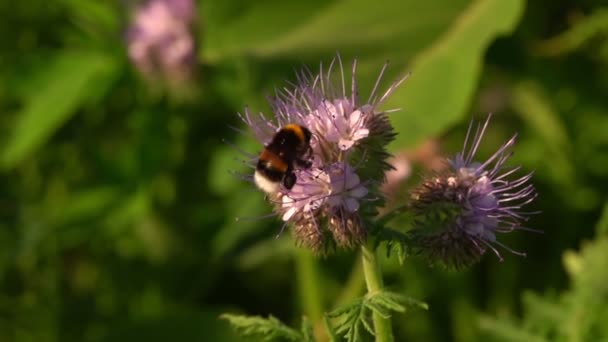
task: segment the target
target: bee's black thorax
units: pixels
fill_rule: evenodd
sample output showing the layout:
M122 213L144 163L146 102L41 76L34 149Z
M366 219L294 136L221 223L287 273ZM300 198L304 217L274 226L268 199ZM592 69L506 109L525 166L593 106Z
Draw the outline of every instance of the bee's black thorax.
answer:
M295 166L304 167L310 167L311 162L305 159L311 154L310 142L312 134L307 128L296 124L288 124L281 128L275 135L269 144L265 148L260 155L256 168L256 173L262 176L268 181L275 183L281 182L287 189L291 189L296 182L296 178L293 171Z

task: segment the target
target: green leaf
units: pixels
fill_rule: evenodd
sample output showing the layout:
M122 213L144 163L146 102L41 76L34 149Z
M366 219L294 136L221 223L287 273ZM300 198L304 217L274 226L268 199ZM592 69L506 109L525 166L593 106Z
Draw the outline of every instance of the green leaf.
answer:
M481 322L482 329L504 340L521 341L605 341L608 337L608 328L605 323L608 316L608 288L605 283L608 276L608 238L604 235L598 235L594 240L585 242L580 251L566 251L563 258L566 271L570 279L570 286L566 289L557 294L536 295L527 291L523 298L524 313L522 321L518 323L511 323L502 319L483 318Z
M330 319L328 315L324 315L323 320L324 325L328 334L330 342L337 342L338 340L338 336L336 332L331 323Z
M333 311L326 314L327 324L330 331L334 332L334 335L343 335L349 342L354 341L358 341L361 339L359 326L365 323L362 322L365 316L365 307L363 298L358 298L352 302L338 308ZM331 320L333 320L333 326Z
M224 314L219 317L230 322L242 335L259 338L265 341L287 340L290 341L302 341L303 337L299 332L285 325L273 316L271 316L267 319L257 316L249 316L226 314Z
M315 342L314 337L313 328L312 324L308 318L304 316L302 319L301 332L303 337L303 341L306 342Z
M597 37L608 33L608 9L604 8L598 8L590 15L583 18L578 18L576 25L555 37L549 39L538 44L535 49L538 54L548 56L555 56L570 53L579 49L585 44L596 45L596 42L592 40Z
M352 302L340 307L325 315L326 322L328 329L336 334L344 336L349 342L362 340L362 328L372 335L376 335L370 322L371 311L375 312L385 318L390 318L393 311L396 312L404 313L408 307L418 307L427 310L429 306L423 302L396 293L385 291L379 291L356 299Z
M404 108L404 111L390 117L399 133L392 147L396 149L418 143L422 139L439 133L462 118L468 109L482 69L482 58L487 47L496 37L510 33L518 22L523 10L524 0L478 0L473 3L444 35L429 48L417 56L414 60L410 78L387 102L387 108Z
M112 74L116 66L113 59L104 54L93 52L71 51L58 54L42 72L45 75L29 75L34 79L42 81L36 85L36 91L29 94L24 107L18 115L15 127L4 148L0 155L0 166L5 169L12 168L46 142L77 110L88 99L107 89L107 82L98 82Z
M385 228L380 231L377 242L379 244L384 242L386 246L386 254L389 259L391 255L396 254L400 265L404 265L403 264L407 256L409 256L411 252L411 248L410 246L411 242L409 237L404 233L394 230L387 228Z
M369 6L369 2L364 0L320 1L287 3L276 0L255 2L255 6L242 6L238 9L229 3L217 1L203 4L202 12L205 17L206 33L201 55L208 61L220 61L230 57L243 56L273 57L290 55L297 57L333 53L347 49L360 52L362 46L383 46L403 50L416 51L429 44L439 33L443 31L468 1L458 0L447 2L439 0L420 1L410 0L404 1L394 0L384 1L381 6Z

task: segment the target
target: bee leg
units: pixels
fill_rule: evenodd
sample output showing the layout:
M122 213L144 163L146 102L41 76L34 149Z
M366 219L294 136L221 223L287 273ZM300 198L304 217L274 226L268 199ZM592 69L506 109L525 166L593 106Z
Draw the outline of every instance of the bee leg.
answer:
M286 189L290 190L295 184L297 179L295 173L291 172L290 172L286 174L283 179L283 184Z
M295 161L298 166L302 168L309 169L312 165L312 161L303 159L298 159Z

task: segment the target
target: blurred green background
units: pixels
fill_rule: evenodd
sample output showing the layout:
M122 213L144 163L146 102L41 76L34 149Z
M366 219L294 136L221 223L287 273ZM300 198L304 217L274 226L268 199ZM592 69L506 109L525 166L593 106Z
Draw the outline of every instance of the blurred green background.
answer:
M221 140L225 139L254 154L261 146L229 126L244 128L237 115L247 105L254 111L270 112L265 97L295 78L294 71L306 65L315 72L320 61L327 63L339 52L346 64L357 57L362 95L368 94L384 61L392 61L383 86L409 71L413 74L384 107L404 109L390 116L399 134L392 152L408 151L415 172L394 200L407 199L407 189L436 154L452 154L460 148L469 118L496 113L479 155L486 157L515 131L521 137L511 163L536 172L534 180L540 196L531 208L542 212L527 223L545 234L518 232L501 237L501 241L528 254L526 259L504 252L504 263L488 253L481 264L459 273L432 268L414 256L401 267L395 259L384 259L385 283L393 290L429 302L429 311L416 310L393 317L397 341L543 340L596 341L608 338L608 272L608 215L598 224L608 192L608 4L604 1L443 0L409 1L315 0L306 2L201 0L196 3L196 19L191 29L196 43L194 65L185 84L143 74L128 59L126 33L136 5L127 1L31 0L0 2L0 341L100 341L135 340L241 341L226 322L217 317L225 312L277 317L289 324L298 325L303 314L318 322L321 314L362 293L364 284L355 252L342 252L324 259L314 259L293 245L288 233L274 239L282 224L276 218L236 221L236 217L261 216L271 211L262 194L230 172L249 172L238 160L242 155ZM317 281L318 295L309 296L310 281ZM419 151L432 143L438 151Z

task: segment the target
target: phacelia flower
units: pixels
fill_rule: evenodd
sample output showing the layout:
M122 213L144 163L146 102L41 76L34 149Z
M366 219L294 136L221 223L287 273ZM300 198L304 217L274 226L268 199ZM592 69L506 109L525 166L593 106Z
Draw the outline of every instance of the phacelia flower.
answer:
M172 82L178 82L186 80L191 73L195 58L195 42L192 33L192 28L195 17L195 7L192 0L147 0L140 6L135 11L132 23L127 33L128 47L128 53L129 57L139 71L147 76L161 76Z
M492 250L502 262L502 257L495 246L499 246L515 254L524 255L524 253L514 251L497 241L497 234L511 232L515 230L531 230L521 225L531 213L521 209L536 198L536 192L530 181L532 174L527 174L513 180L509 180L521 167L506 168L505 163L512 154L509 150L515 145L516 135L511 138L483 163L474 161L475 155L492 116L488 116L487 120L472 133L473 122L470 124L462 151L449 161L449 168L425 180L423 184L413 191L411 204L416 219L415 226L411 233L416 246L434 262L438 262L448 267L462 268L477 262L488 249Z
M324 253L336 246L342 248L352 248L366 240L369 229L364 219L375 214L375 208L382 204L382 196L378 188L384 181L384 172L391 167L386 161L389 155L384 149L395 135L387 117L388 111L378 109L388 97L406 78L401 79L394 83L382 94L378 94L379 85L387 65L383 67L369 98L365 101L359 98L356 76L357 62L353 62L349 83L345 78L345 71L339 56L324 71L322 63L318 75L306 70L298 74L298 83L282 89L270 100L274 115L271 119L262 114L254 115L248 110L240 117L250 128L253 134L262 145L266 146L281 128L289 124L302 125L312 133L310 144L310 167L296 167L294 172L297 179L291 190L281 185L276 193L269 194L268 198L273 203L276 214L290 227L298 243L318 253Z

